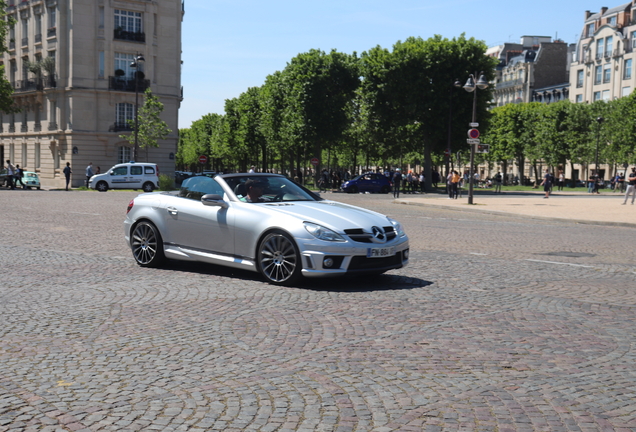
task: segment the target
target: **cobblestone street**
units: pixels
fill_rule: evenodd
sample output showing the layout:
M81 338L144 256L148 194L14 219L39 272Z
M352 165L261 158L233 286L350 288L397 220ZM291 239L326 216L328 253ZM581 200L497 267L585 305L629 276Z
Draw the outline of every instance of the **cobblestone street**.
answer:
M138 194L133 192L2 191L0 253L0 431L212 431L636 431L636 261L635 228L588 225L395 204L389 195L351 195L328 193L324 197L380 211L402 222L411 240L410 266L378 277L311 280L291 289L264 284L258 274L196 263L171 262L162 270L137 267L122 235L127 203Z

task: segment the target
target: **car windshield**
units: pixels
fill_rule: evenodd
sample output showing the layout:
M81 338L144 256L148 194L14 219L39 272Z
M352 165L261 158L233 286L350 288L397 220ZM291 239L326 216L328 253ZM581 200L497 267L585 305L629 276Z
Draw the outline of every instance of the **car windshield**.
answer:
M30 178L34 178L37 179L38 177L39 176L35 173L25 173L25 176Z
M222 178L234 192L238 200L246 202L252 202L248 197L246 186L246 182L250 180L257 183L261 186L262 193L259 202L280 201L284 202L297 201L317 201L322 199L320 197L302 186L284 177L274 176L251 176L247 174L244 176L234 176Z

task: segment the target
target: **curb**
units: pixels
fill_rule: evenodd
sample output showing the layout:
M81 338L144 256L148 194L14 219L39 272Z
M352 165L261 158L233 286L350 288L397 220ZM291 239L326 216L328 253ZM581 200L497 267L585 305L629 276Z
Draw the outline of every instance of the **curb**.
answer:
M448 206L441 204L435 204L411 201L399 199L394 200L395 204L422 206L428 206L448 210L452 210L460 212L477 213L487 214L517 218L540 220L544 220L582 224L604 226L610 226L636 228L636 223L620 222L575 219L544 216L525 215L523 214L511 213L503 211L465 207Z

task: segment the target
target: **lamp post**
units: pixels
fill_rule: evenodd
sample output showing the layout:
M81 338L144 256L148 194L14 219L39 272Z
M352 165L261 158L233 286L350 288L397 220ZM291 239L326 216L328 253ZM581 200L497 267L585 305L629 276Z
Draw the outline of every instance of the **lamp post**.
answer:
M472 116L472 124L476 123L476 113L477 89L483 90L487 88L488 84L482 71L479 75L479 80L475 83L475 77L478 73L470 74L466 84L462 87L468 92L474 92ZM471 143L470 148L470 156L469 179L469 185L468 204L473 204L473 195L474 173L474 160L476 145Z
M138 111L139 105L138 98L139 94L138 90L139 76L139 62L144 62L145 60L143 56L138 53L133 61L130 65L131 68L135 69L134 77L135 83L135 118L134 141L134 146L133 159L137 162L138 154Z
M453 91L453 87L450 87L449 94L449 112L448 133L448 137L446 153L446 177L449 173L449 164L451 170L454 169L452 159L452 148L451 144L452 140L452 109ZM461 87L461 82L457 79L453 82L453 86L458 88Z
M604 121L604 118L599 116L596 120L598 124L597 135L596 151L595 164L595 171L597 183L598 183L599 175L599 165L598 167L599 161L598 163L599 155L599 149L600 135L601 125Z

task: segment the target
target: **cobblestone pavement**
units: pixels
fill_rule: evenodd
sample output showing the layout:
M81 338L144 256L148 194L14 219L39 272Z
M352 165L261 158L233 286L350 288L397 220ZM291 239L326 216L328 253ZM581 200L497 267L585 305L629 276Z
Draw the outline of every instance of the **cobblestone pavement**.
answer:
M379 277L313 281L291 289L266 285L257 274L193 263L170 263L164 270L137 267L123 241L122 223L132 192L0 191L2 206L0 255L0 432L7 431L421 431L636 431L636 335L634 331L636 284L634 228L571 224L394 204L387 195L326 194L331 198L385 212L403 222L411 239L411 265Z

